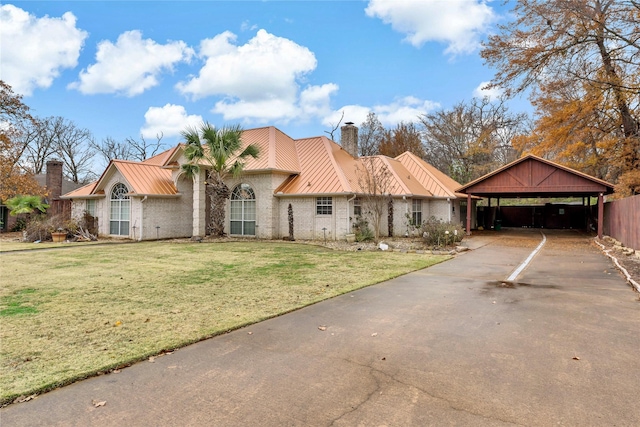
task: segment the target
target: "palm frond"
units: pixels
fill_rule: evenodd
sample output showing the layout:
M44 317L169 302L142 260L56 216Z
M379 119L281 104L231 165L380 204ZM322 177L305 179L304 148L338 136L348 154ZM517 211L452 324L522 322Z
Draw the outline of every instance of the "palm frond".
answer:
M181 169L188 178L192 178L197 175L200 171L200 166L197 164L190 163L186 163L186 164L181 165Z

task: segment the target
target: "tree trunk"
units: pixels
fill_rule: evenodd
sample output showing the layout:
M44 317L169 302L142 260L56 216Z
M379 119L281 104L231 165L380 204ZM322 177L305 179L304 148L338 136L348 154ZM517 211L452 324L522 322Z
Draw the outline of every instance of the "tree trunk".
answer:
M393 199L389 196L388 205L388 236L391 237L393 236L394 209L393 203Z
M294 241L294 224L293 211L291 203L288 206L288 213L289 233L289 239L290 241Z
M212 236L224 236L225 214L226 201L230 196L230 190L219 176L210 173L209 180L212 186L211 203L211 216L209 228Z

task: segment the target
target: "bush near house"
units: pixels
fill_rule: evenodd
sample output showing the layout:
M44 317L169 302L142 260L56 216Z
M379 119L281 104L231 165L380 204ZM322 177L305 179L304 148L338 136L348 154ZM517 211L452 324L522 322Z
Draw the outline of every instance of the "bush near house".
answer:
M428 220L424 221L418 229L421 233L424 241L427 246L431 246L442 247L456 244L462 241L464 233L462 226L458 223L443 222L432 215Z

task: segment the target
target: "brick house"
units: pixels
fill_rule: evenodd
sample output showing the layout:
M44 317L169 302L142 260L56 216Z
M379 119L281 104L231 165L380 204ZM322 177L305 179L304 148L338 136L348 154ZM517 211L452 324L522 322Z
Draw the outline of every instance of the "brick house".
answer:
M226 183L232 193L226 209L226 234L278 240L288 235L288 205L292 205L294 220L294 238L303 239L342 239L352 231L352 226L360 209L362 191L359 184L358 173L365 159L357 157L357 127L349 123L341 128L341 146L323 136L295 140L273 126L242 131L243 144L256 144L260 149L259 158L247 160L244 173L240 179L229 179ZM206 235L209 213L204 171L192 179L185 177L180 168L185 161L182 144L141 162L113 160L97 181L61 197L72 200L72 215L79 218L85 210L98 218L100 234L142 240ZM408 151L395 158L380 156L366 159L387 167L391 180L388 195L393 201L393 235L404 235L409 229L409 218L418 223L432 216L447 221L460 222L466 215L461 209L461 201L466 203L466 196L453 191L461 185ZM387 235L389 228L385 214L381 228L382 236Z

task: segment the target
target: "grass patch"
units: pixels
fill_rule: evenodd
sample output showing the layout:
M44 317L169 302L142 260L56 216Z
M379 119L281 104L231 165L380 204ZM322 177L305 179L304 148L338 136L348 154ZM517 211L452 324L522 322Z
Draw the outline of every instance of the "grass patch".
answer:
M243 242L202 244L159 242L146 242L136 244L80 247L63 250L6 253L2 255L3 277L0 293L0 311L2 318L0 357L0 403L6 404L18 396L40 392L172 349L329 298L441 262L449 257L385 252L339 252L316 246L280 243Z

